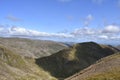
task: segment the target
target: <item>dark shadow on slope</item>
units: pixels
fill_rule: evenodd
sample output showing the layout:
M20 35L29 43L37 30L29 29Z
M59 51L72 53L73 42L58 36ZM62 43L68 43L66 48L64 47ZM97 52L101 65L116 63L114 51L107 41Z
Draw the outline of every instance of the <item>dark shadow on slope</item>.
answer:
M102 58L112 54L118 51L118 50L112 48L107 46L108 47L104 47L104 48L97 44L93 42L86 42L88 43L83 43L77 44L67 49L62 50L57 53L50 56L37 59L36 60L36 64L43 68L46 71L50 72L52 76L53 76L59 79L63 79L72 75L89 66L94 63L98 60Z

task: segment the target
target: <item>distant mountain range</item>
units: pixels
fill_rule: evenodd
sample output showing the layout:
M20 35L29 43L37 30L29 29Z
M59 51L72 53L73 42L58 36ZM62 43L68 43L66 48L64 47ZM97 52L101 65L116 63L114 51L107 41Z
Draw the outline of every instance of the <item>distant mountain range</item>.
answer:
M62 43L69 47L73 46L73 45L77 43L74 42L60 42Z
M98 44L94 42L86 42L82 43L74 44L70 46L66 46L65 44L59 42L49 41L38 40L34 40L19 38L0 38L0 80L65 80L63 79L68 80L120 80L120 74L119 76L120 71L119 66L120 68L120 51L116 48L112 46L102 45Z

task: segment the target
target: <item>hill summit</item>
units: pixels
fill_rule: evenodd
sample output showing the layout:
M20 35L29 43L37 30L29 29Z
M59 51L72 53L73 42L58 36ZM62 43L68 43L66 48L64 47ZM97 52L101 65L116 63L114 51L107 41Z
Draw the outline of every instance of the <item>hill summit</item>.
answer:
M82 43L76 44L66 49L64 49L50 56L36 59L36 63L46 71L50 72L52 76L54 76L59 79L63 79L68 77L80 71L94 63L98 60L102 58L115 53L119 51L119 50L110 46L100 45L96 43L92 42L84 42L86 43Z

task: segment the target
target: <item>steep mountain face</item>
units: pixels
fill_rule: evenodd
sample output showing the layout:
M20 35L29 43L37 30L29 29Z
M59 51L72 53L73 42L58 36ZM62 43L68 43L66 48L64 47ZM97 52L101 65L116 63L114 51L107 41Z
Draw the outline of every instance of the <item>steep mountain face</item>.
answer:
M36 59L36 63L46 71L50 72L52 76L54 76L59 79L63 79L72 75L89 66L94 63L98 60L104 57L112 54L118 52L118 50L114 48L109 46L99 45L93 42L87 42L85 43L80 43L73 46L69 48L62 50L57 53L50 56Z
M56 80L55 78L51 77L51 75L50 74L46 72L35 64L35 60L31 58L27 57L25 57L25 58L15 53L13 52L15 51L12 51L0 45L0 80Z
M94 64L83 70L78 73L77 73L74 75L64 80L120 80L120 53L116 53L118 54L114 54L105 58L102 58L102 59L98 61Z
M0 44L6 47L11 50L12 50L21 55L24 56L36 58L46 56L48 56L61 50L67 47L67 46L61 43L51 41L35 40L26 39L20 38L0 38Z

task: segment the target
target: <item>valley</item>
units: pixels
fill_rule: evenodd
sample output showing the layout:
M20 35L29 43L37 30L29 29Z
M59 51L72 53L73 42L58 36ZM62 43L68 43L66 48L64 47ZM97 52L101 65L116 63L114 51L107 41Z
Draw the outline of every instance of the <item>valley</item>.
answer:
M21 38L0 38L0 80L65 80L100 80L108 79L115 80L119 80L120 78L119 73L120 75L120 68L119 70L120 64L120 59L119 52L120 50L116 48L111 46L98 44L94 42L87 42L74 44L73 46L66 46L65 44L57 42L51 41L33 40ZM37 55L35 54L36 50L38 51ZM113 77L109 76L112 75ZM44 50L44 54L43 52Z

